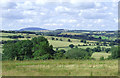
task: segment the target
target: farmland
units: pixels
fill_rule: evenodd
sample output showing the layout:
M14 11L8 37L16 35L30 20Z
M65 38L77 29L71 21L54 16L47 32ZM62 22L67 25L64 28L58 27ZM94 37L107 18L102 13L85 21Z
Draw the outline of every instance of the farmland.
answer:
M117 59L112 59L108 60L107 58L111 55L111 51L107 52L105 52L105 49L110 48L111 48L109 40L109 38L114 38L111 40L113 40L116 38L113 36L110 37L98 35L89 35L87 36L85 35L91 33L89 32L84 32L80 33L72 32L64 32L60 34L56 35L46 35L46 32L43 32L44 35L41 35L44 37L48 40L49 44L53 46L53 50L55 51L60 50L65 50L66 52L72 49L69 45L73 43L74 47L81 48L86 50L87 48L94 49L100 46L101 50L102 48L104 49L99 52L94 51L92 55L91 56L92 59L67 59L61 58L63 59L58 59L52 60L54 59L46 60L33 60L13 61L11 60L2 62L2 75L5 76L117 76L118 74L118 63ZM17 40L21 40L19 41L26 40L32 40L32 38L41 36L40 34L35 35L37 34L19 33L5 33L3 32L1 36L0 42L1 41L5 41L12 40L10 41ZM20 35L25 37L23 38L8 38L8 36L18 36ZM0 45L0 50L2 53L2 46L5 44L1 44L3 45ZM83 39L81 36L80 38L76 36L74 39L74 35L83 36ZM94 39L91 39L90 41L89 37L94 37ZM103 61L99 59L102 57L104 57ZM84 39L84 35L89 38ZM92 32L96 34L98 32ZM102 37L100 41L99 37ZM104 45L105 41L107 43ZM117 42L115 45L117 46ZM108 34L110 33L105 33ZM31 38L26 38L29 37ZM69 36L70 34L70 38ZM83 72L80 72L81 71Z

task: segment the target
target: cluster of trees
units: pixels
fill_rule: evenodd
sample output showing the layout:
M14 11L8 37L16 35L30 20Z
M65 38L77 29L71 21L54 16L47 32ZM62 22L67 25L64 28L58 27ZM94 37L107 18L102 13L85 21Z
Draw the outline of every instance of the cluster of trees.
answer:
M1 42L0 40L0 44L12 43L15 43L19 41L20 40L10 40L6 41L2 40Z
M85 44L81 45L80 44L77 46L96 46L94 45L101 46L111 46L118 45L119 41L118 39L116 42L112 41L111 40L108 44L105 40L103 43L99 42L88 42L84 39L83 39L79 41ZM62 41L64 40L60 39L52 37L51 39L54 40L58 40ZM66 40L69 42L72 42L72 40L70 39Z
M109 56L109 59L115 59L120 58L120 46L115 46L117 47L112 47L111 50L111 56Z
M25 40L19 41L15 43L11 42L9 42L5 44L4 43L3 49L4 49L2 57L3 57L3 61L4 59L6 60L10 59L11 60L18 60L33 59L37 60L42 59L51 59L53 55L55 52L53 49L54 48L50 45L49 44L46 38L42 37L38 37L36 38L36 37L31 40Z
M66 52L65 50L58 50L54 51L53 48L53 46L51 45L49 45L49 43L47 39L42 36L38 36L40 37L36 37L31 40L26 40L18 41L20 40L8 41L4 42L3 50L4 48L2 55L3 60L26 60L33 59L38 60L43 59L41 60L50 59L59 59L63 58L68 59L90 59L91 56L93 52L99 52L103 51L103 48L99 46L96 47L92 49L90 48L83 49L76 47L72 44L69 45L69 46L71 49ZM114 48L109 49L111 48L104 48L104 52L105 50L107 54L110 50L111 52L111 56L109 58L115 59L120 57L119 55L119 51L120 51L118 47L112 47Z
M19 38L23 38L25 37L20 35L16 36L18 35L14 35L12 36L6 36L7 38L11 38L15 39Z
M75 48L71 48L70 50L66 52L65 50L59 50L55 51L53 50L53 46L51 45L49 45L49 43L47 39L41 36L40 37L36 37L31 40L25 40L13 42L10 41L4 44L3 49L4 49L3 52L2 56L3 60L26 60L33 59L38 60L43 59L41 60L50 59L59 59L63 58L72 59L82 59L89 58L91 56L92 52L93 51L89 50L88 51L84 49Z
M54 40L58 40L63 41L61 37L60 39L52 37L51 39Z
M86 51L92 50L90 51L94 52L98 52L105 51L107 54L111 49L110 48L106 48L98 46L92 49L88 47L87 49L86 47ZM79 47L72 44L69 45L70 48L74 48L74 47L78 48Z
M29 31L5 31L4 30L0 31L0 32L5 33L23 33L28 34L26 33L31 34L37 34L35 32Z
M85 49L77 48L73 48L69 50L65 53L66 58L69 59L90 59L91 55L92 55L92 51L91 50L87 51Z

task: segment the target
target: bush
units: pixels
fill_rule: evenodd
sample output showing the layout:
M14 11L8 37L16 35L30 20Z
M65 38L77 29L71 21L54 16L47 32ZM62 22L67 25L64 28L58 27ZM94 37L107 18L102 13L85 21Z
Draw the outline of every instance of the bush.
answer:
M61 38L60 41L63 41Z
M102 47L98 46L92 49L94 50L92 51L97 52L101 52L101 48Z
M101 59L99 60L105 60L103 56L99 58Z
M65 50L60 50L56 51L56 53L54 55L54 59L60 59L64 58L64 56Z
M111 58L115 59L120 58L120 46L118 47L112 47L111 50L112 54L111 52Z
M28 37L25 38L32 38L28 36Z
M52 40L54 40L56 39L52 37Z
M72 48L75 46L72 44L70 44L69 47Z
M113 58L110 56L108 56L107 60L111 60Z
M86 43L87 43L86 40L81 40L81 42Z
M105 51L107 54L110 50L110 48L106 48Z
M69 59L85 59L91 57L91 55L89 55L89 54L86 50L79 48L72 48L72 49L67 51L65 54L66 58Z
M68 42L71 42L70 38L69 40L68 38Z
M55 39L58 40L58 38Z

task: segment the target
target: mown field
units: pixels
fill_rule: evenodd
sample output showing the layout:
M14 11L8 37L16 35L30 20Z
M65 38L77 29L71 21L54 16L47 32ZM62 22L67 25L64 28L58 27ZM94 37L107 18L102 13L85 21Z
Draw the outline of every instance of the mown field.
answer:
M42 60L34 61L30 60L32 61L3 61L2 64L2 75L5 76L117 76L118 74L118 61L116 60L106 60L102 61L92 60Z

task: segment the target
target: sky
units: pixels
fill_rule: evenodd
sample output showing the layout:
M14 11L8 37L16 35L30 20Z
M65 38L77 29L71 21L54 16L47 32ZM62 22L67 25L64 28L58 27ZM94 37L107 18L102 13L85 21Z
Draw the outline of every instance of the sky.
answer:
M17 30L22 28L31 27L38 27L50 30L60 29L79 30L117 30L118 28L118 2L114 1L115 2L92 2L94 1L88 2L82 2L74 0L64 1L62 3L62 0L58 1L59 2L51 1L52 2L45 0L38 0L32 1L24 0L22 1L14 1L12 2L8 1L4 1L1 3L0 4L1 9L0 16L1 14L0 19L2 22L0 23L1 25L1 29L6 30Z

